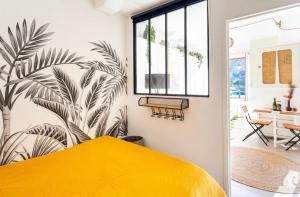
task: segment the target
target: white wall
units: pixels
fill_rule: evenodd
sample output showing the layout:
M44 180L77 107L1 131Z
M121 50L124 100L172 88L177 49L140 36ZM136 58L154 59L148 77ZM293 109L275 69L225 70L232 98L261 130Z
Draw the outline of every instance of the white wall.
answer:
M275 0L271 1L267 0L254 0L250 1L242 0L209 0L210 36L210 98L190 98L190 108L185 112L186 118L184 122L159 119L150 117L150 110L138 106L137 103L139 96L133 95L133 67L129 67L129 127L130 135L141 135L145 137L148 146L180 158L193 162L207 170L219 182L224 186L227 184L226 170L227 161L225 152L226 148L225 142L226 134L226 124L223 124L227 117L226 94L226 20L235 18L295 3L299 3L299 0ZM132 46L132 24L130 19L128 19L127 28L127 49L129 60L129 64L133 66Z
M288 94L288 84L279 84L279 72L276 68L276 80L275 84L263 84L262 73L262 53L266 51L275 51L287 49L292 49L292 56L293 84L299 87L300 85L299 72L300 74L300 47L299 43L287 44L282 44L277 37L272 37L274 38L263 39L252 41L250 45L250 72L249 95L249 104L255 107L272 107L273 98L276 97L276 100L281 101L283 109L286 107L286 100L283 96ZM299 88L296 88L294 98L292 101L292 107L300 108L300 101L297 99L300 95Z

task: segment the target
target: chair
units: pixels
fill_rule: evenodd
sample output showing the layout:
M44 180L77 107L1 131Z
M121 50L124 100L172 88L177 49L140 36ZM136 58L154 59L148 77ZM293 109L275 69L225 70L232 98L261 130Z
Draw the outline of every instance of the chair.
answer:
M244 113L246 119L249 125L252 127L253 131L246 135L244 139L242 140L244 141L254 134L256 133L259 137L264 143L267 147L268 146L267 142L269 142L268 138L265 136L261 130L264 126L268 126L273 122L269 120L255 119L251 119L251 117L246 106L243 106L242 109Z
M286 151L287 151L295 145L300 141L300 125L296 125L285 123L284 122L283 127L290 130L294 135L285 145L289 145L287 144L292 143L287 149L286 147ZM296 137L297 139L297 140L293 142L293 141Z

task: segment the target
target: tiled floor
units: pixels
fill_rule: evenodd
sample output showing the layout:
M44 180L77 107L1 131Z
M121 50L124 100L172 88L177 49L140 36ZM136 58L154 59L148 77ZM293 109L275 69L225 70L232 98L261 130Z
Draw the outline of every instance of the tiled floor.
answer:
M295 148L294 149L289 151L285 151L285 147L279 145L277 148L274 148L271 141L269 146L267 148L260 139L255 135L252 136L245 141L244 142L242 141L243 137L249 132L242 129L232 129L231 134L231 146L237 146L250 147L259 149L272 152L280 155L287 158L300 164L300 145L299 145ZM232 186L231 190L232 194L232 197L300 197L300 194L282 194L269 192L262 190L254 188L232 181Z

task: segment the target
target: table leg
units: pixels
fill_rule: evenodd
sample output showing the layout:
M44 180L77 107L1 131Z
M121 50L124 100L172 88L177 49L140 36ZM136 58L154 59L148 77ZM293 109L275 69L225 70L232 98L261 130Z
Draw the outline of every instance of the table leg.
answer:
M273 137L274 143L273 141L274 144L273 145L275 149L277 146L277 124L276 115L277 114L273 113Z

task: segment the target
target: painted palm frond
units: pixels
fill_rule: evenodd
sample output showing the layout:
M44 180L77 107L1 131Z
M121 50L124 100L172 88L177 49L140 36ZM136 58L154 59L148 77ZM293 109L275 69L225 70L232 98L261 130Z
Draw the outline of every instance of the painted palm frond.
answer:
M0 165L5 165L14 162L14 161L19 155L19 153L17 151L17 150L22 143L23 143L27 136L23 134L25 133L23 132L18 132L9 136L6 140L1 142L0 149Z
M85 107L89 110L95 106L99 98L102 86L103 86L105 79L106 81L106 76L101 76L98 80L93 83L92 87L87 96L85 103Z
M27 130L26 133L29 134L43 136L50 138L59 142L62 146L67 147L67 134L64 128L58 125L53 125L45 123L46 124L41 125L38 125Z
M120 131L119 130L119 129L121 122L117 121L115 121L113 125L107 130L106 135L113 136L111 137L116 137L118 136Z
M75 64L83 57L78 57L77 58L76 53L69 54L69 50L63 51L63 49L60 49L57 53L55 47L53 50L49 48L48 52L45 52L45 50L42 50L41 55L35 54L33 58L28 58L26 62L25 60L21 60L19 64L16 65L16 70L15 68L16 75L19 79L28 77L44 69L48 68L52 66L66 64Z
M8 26L8 32L10 43L6 41L0 36L0 43L4 49L0 51L3 58L7 63L13 67L15 66L14 63L23 60L25 60L31 57L41 48L49 41L49 37L54 33L50 32L46 32L47 28L48 28L49 24L45 24L39 27L36 27L36 23L34 19L28 29L27 21L24 18L21 29L19 23L16 24L15 36L12 32L11 28Z
M80 80L80 85L81 89L83 89L87 87L91 82L96 70L94 66L91 66L84 74Z
M32 101L36 104L45 108L53 112L59 116L65 123L67 123L69 115L68 110L68 106L67 106L62 103L56 102L57 101L52 101L40 98L33 98Z
M50 153L56 152L62 149L64 149L64 146L63 146L57 141L50 137L41 135L38 135L36 139L35 140L34 146L31 154L31 158L40 157L38 156L46 155Z
M64 98L66 98L71 103L75 105L76 105L77 100L79 95L79 91L76 83L65 73L61 70L57 68L53 68L53 72L54 76L56 79L59 86L60 91Z
M106 134L107 122L110 115L110 112L109 111L105 111L105 112L102 116L97 126L96 130L95 137L104 136Z
M122 107L124 108L119 109L120 116L117 117L117 121L121 123L119 126L119 129L120 135L126 136L128 133L128 125L127 110L127 106Z
M56 140L50 137L41 135L37 135L34 142L33 148L31 152L26 149L27 148L23 146L23 151L18 153L23 160L31 159L37 157L45 155L62 150L65 148L63 145Z
M99 120L101 116L107 108L107 106L100 106L100 107L93 112L92 112L88 118L87 124L89 129L92 129L96 124Z
M7 65L3 65L2 67L1 65L0 72L0 79L4 81L5 81L5 79L3 75L7 75L6 76L10 74L6 72L5 69Z
M89 68L93 67L98 71L100 71L108 74L115 77L121 74L112 66L107 64L105 64L99 61L88 61L90 62L82 63L79 65L81 69L91 69Z
M116 117L116 121L114 123L107 131L107 135L109 135L115 137L120 136L118 135L126 136L128 132L128 128L127 111L127 106L122 107L124 108L119 109L119 116Z
M108 80L103 89L104 97L104 101L107 105L111 106L114 102L120 95L124 93L127 94L127 78L126 67L121 61L115 50L111 47L112 46L104 41L100 41L99 43L91 43L96 47L91 50L97 52L101 54L104 58L107 64L105 64L98 62L98 64L95 64L96 69L111 74L112 78Z
M123 94L126 94L127 84L127 78L120 76L116 77L114 77L106 81L103 88L104 102L105 103L110 106L113 105L116 99Z
M85 105L86 111L84 116L84 120L82 124L82 129L86 128L85 127L88 114L89 110L91 110L96 104L99 99L102 87L106 79L106 76L102 76L98 79L100 80L95 81L92 86L91 89L88 94L85 101Z
M12 80L9 84L19 84L23 82L23 84L16 90L15 94L17 95L22 93L26 90L28 89L27 94L26 92L25 98L29 97L32 98L36 96L40 98L46 98L53 97L58 98L54 100L57 100L59 97L62 101L63 99L64 98L60 95L60 91L59 88L55 79L51 78L53 76L37 73L36 74L32 74L32 75L25 78L16 80Z
M88 135L83 132L77 125L71 122L68 122L68 125L72 134L75 136L77 143L78 144L79 144L86 141L91 139Z
M126 69L116 52L111 46L111 45L104 41L101 41L97 43L91 43L96 47L91 50L94 51L95 51L101 54L109 65L116 68L115 69L120 73L118 74L125 76L126 74Z

